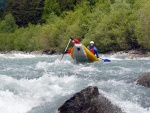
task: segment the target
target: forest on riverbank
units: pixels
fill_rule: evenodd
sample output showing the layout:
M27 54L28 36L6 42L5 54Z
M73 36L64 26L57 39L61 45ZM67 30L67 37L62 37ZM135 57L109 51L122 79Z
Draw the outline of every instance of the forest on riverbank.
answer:
M150 9L149 11L150 4L150 0L0 0L0 51L10 51L14 50L21 51L49 50L53 50L57 52L62 52L66 46L70 37L75 37L79 39L86 47L90 40L96 41L94 42L100 52L119 51L124 50L139 49L150 50L150 40L149 42L150 34Z

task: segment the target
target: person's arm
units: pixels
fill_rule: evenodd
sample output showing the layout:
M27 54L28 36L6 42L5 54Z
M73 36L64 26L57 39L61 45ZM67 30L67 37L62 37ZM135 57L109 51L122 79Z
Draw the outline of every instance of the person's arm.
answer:
M72 51L72 48L68 50L64 53L69 53L69 55Z
M96 47L94 47L94 50L97 58L99 58L98 51Z
M88 51L90 49L88 45L87 47Z

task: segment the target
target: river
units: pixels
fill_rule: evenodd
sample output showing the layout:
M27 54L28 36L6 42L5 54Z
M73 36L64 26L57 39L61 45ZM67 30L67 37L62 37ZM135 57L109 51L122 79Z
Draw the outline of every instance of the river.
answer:
M135 59L129 59L127 54L113 54L115 55L100 54L100 58L106 58L111 60L111 62L102 62L86 63L78 64L74 63L69 55L65 55L62 61L60 61L61 55L44 55L22 54L0 54L0 113L58 113L57 109L68 99L76 93L80 91L88 86L96 86L99 88L99 92L109 99L112 103L118 106L127 113L150 113L149 106L150 108L150 89L139 85L136 85L135 80L145 72L150 72L150 57L147 57Z

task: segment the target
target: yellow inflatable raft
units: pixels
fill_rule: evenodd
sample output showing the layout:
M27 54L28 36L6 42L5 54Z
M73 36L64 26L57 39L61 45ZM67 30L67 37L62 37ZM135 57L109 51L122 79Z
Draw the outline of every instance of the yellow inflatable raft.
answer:
M87 49L84 45L80 44L75 44L73 48L72 47L71 56L76 62L89 62L100 61L96 56Z

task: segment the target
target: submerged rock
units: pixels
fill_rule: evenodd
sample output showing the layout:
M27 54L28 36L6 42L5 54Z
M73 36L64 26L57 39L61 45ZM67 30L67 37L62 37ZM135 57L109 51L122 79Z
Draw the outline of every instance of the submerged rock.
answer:
M58 110L61 112L59 113L123 113L121 109L114 105L106 98L101 94L99 92L97 87L94 87L90 86L84 89L80 92L77 93L63 104Z
M43 54L52 55L56 53L57 52L53 50L49 51L51 50L45 50L41 53Z
M144 75L139 77L137 81L137 84L147 87L149 87L150 89L150 71L149 73L145 73Z

